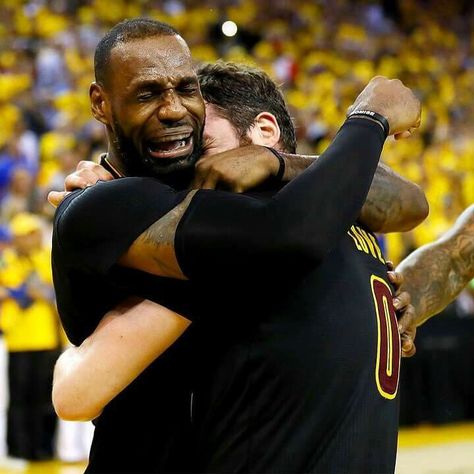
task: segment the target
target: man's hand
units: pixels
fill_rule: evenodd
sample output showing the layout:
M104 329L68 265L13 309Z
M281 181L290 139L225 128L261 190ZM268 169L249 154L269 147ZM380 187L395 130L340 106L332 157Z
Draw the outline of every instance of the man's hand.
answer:
M241 193L247 190L255 187L267 180L269 177L277 175L279 168L279 162L272 152L262 146L254 145L249 145L240 148L201 158L196 165L195 176L190 188L213 189L219 187L227 189L234 192Z
M392 262L386 262L389 269L388 274L389 279L394 286L396 291L394 297L393 303L397 312L398 320L398 327L401 339L402 357L412 357L416 352L416 348L414 342L416 336L415 309L411 302L411 295L406 291L401 291L400 287L403 283L403 276L401 273L393 271L393 266Z
M389 135L394 135L395 139L410 137L412 129L419 127L421 118L421 103L416 97L410 89L403 85L401 81L397 79L391 79L381 76L375 76L369 83L356 99L354 103L349 109L348 114L356 110L369 110L380 114L387 119L390 127Z
M66 177L65 182L65 191L51 191L48 195L48 200L53 207L58 207L64 198L71 192L78 189L82 189L95 184L100 180L103 181L108 181L115 178L105 168L98 164L90 161L80 161L76 168L76 171Z

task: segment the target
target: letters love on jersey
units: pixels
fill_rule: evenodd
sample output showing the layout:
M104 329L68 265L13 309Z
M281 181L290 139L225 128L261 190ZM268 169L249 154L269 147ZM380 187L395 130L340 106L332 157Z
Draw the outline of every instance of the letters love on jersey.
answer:
M372 256L384 264L386 263L379 245L376 238L369 232L366 231L358 226L354 225L349 229L348 234L353 240L357 249L360 251Z

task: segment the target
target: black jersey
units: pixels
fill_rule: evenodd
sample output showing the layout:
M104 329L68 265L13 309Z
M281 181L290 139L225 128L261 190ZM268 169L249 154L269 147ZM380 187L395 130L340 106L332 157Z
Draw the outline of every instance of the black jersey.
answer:
M193 414L198 439L197 452L201 472L389 474L395 470L399 404L397 395L400 357L400 341L384 259L374 236L359 226L353 226L340 243L321 264L297 278L287 279L283 271L265 281L249 280L250 289L238 293L220 286L220 307L225 307L230 320L240 322L236 325L218 324L222 319L219 310L214 316L212 325L204 326L199 334L200 352L209 355L201 364L194 396Z
M314 312L309 303L289 303L303 296L298 290L315 268L327 259L357 215L364 201L383 146L384 136L379 126L371 121L353 119L343 127L337 138L321 159L269 200L222 192L198 191L177 228L175 244L179 262L192 282L167 280L116 267L117 260L143 231L183 200L184 193L177 192L153 179L127 178L97 185L69 196L56 213L53 241L53 273L61 319L71 341L77 344L91 334L104 314L129 294L150 298L191 319L205 332L203 354L214 352L199 368L196 390L196 423L203 427L198 436L209 426L202 448L204 470L217 468L221 472L243 472L247 467L272 471L294 465L296 473L303 466L313 466L305 462L307 445L290 452L294 462L285 464L277 457L254 464L242 455L242 435L252 443L259 441L245 426L225 425L223 434L230 436L216 443L217 433L223 426L219 419L213 424L214 391L230 395L227 406L230 410L243 411L239 423L248 419L247 378L242 366L242 353L252 357L253 348L248 341L260 331L299 323L301 307L308 307L301 317ZM106 407L97 421L89 472L167 472L186 471L188 446L185 442L190 415L188 402L191 363L201 351L186 356L187 347L182 338ZM233 386L234 380L223 377L220 371L238 371L240 387ZM259 291L259 279L269 271L271 285L262 285L263 293ZM262 359L268 351L268 363L277 369L277 362L262 343ZM273 432L257 433L269 447ZM295 432L284 430L278 436L287 439ZM277 332L270 346L284 340ZM289 368L274 380L288 379ZM336 212L326 204L341 201ZM360 268L355 275L347 275L347 279L359 279ZM293 445L299 444L300 437L294 434ZM276 278L280 266L282 278ZM213 380L223 382L218 388ZM290 352L282 346L287 357Z
M114 264L142 230L146 228L179 202L179 194L159 192L160 202L156 204L154 187L152 197L147 191L146 180L132 178L95 186L91 189L72 193L59 207L55 217L52 260L54 281L60 317L69 339L75 344L79 344L90 335L106 312L131 295L141 296L158 302L191 318L191 310L187 307L189 286L188 282L155 277L144 273L118 267ZM189 365L190 333L188 330L179 340L104 408L103 412L95 421L95 431L87 473L130 473L188 472L190 459L188 438L190 423L190 380ZM130 197L126 188L135 186L141 190L136 199L146 201L154 206L138 206L131 212L124 214L120 212L122 197L130 206ZM112 192L119 185L121 193Z

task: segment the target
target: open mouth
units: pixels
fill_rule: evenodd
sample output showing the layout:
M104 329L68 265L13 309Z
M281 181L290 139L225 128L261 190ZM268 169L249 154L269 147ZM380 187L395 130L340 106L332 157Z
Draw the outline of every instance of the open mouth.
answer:
M164 137L158 140L149 141L147 145L148 153L154 158L163 158L170 159L179 158L191 154L193 147L193 138L191 132L185 135Z

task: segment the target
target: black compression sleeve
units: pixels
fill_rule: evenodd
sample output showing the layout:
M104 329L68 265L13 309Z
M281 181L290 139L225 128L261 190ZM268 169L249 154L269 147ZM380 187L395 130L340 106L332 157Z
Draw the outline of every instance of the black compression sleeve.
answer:
M71 265L84 271L103 274L107 272L127 250L138 236L182 201L188 192L177 192L153 178L130 177L106 182L100 182L93 186L74 193L67 197L56 212L53 235L53 250Z
M382 128L376 123L363 119L352 119L344 124L333 142L323 155L304 172L281 190L271 199L264 202L251 197L233 194L202 190L196 194L178 227L175 242L176 254L182 270L189 278L254 275L263 276L279 270L283 272L316 264L329 252L356 219L365 200L379 160L385 138Z

